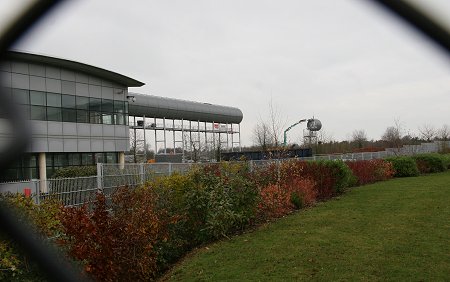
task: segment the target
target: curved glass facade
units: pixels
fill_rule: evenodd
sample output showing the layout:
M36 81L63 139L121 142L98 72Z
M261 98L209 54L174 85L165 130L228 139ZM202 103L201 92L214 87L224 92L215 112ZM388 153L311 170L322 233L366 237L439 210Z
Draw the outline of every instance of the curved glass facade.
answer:
M6 90L11 92L12 96L20 106L23 113L26 117L32 120L55 121L66 122L100 124L117 125L128 125L128 101L105 99L56 93L13 88Z

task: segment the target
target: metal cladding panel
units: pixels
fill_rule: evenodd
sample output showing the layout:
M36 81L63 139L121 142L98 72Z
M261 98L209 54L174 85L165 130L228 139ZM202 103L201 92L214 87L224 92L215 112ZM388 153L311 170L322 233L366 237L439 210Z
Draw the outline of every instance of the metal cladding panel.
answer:
M129 102L129 115L152 117L159 118L183 119L186 120L226 123L239 123L243 120L243 115L240 109L236 108L197 102L174 99L135 93L130 93L130 95L135 97L135 102Z

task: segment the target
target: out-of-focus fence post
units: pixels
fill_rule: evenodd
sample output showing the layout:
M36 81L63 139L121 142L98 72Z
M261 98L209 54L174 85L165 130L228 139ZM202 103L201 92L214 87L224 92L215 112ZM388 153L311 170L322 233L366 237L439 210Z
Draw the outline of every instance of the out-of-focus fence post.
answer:
M169 163L168 170L169 176L172 175L172 163Z
M102 192L103 190L103 164L101 163L97 163L97 188L98 192Z
M40 186L39 181L40 180L33 182L34 186L34 190L36 195L36 199L35 203L39 205L40 204L40 200L41 196L39 186Z
M142 186L145 182L145 176L144 165L145 164L141 163L139 165L140 182L140 183Z
M250 160L249 163L249 168L250 172L253 172L254 167L254 163L253 160Z

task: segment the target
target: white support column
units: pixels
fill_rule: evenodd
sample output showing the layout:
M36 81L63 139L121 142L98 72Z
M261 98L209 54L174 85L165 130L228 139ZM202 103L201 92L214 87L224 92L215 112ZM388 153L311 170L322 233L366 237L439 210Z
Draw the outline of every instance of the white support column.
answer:
M231 152L234 152L234 137L233 139L234 135L233 128L233 123L231 123Z
M204 124L204 128L205 144L205 152L208 152L208 146L207 131L207 123L205 120Z
M125 161L125 153L123 152L119 152L119 167L120 169L124 169Z
M40 192L44 193L48 192L47 186L47 182L46 163L46 154L44 153L39 153L38 161L39 163L39 172L40 186L39 188Z
M215 123L213 120L212 125L212 139L213 145L213 149L214 151L216 147L215 136ZM215 152L214 155L215 157Z
M241 139L241 131L240 124L238 124L239 136L239 151L242 152Z
M181 128L182 138L182 160L184 163L185 159L185 147L184 130L184 119L182 119L181 122L181 126L182 130Z
M227 144L226 149L228 153L229 151L229 130L228 123L226 123L226 138Z
M156 159L156 155L158 151L157 140L157 131L156 129L157 125L157 121L155 117L154 120L154 128L155 144L155 157Z
M166 132L166 121L164 116L163 121L164 125L163 123L164 139L164 154L167 154L167 147Z
M176 138L175 123L175 119L172 119L172 123L173 135L173 152L175 155L176 142Z
M198 119L197 124L197 133L198 137L197 135L198 139L198 152L200 152L201 148L201 141L200 126L200 122Z
M192 143L193 142L192 140L192 121L189 121L189 148L190 152L191 160L193 160Z
M144 163L148 162L147 161L147 151L146 134L146 118L144 114L143 119L143 131L144 137L143 135L144 143Z

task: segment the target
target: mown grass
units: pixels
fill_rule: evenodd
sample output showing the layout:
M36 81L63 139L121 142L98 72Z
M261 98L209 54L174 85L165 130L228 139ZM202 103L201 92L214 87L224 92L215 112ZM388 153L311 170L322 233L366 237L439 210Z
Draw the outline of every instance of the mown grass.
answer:
M313 208L299 212L262 227L255 231L210 245L192 254L169 273L165 278L171 281L287 281L298 280L393 281L445 281L450 279L450 172L393 180L355 188L338 198L319 204Z

